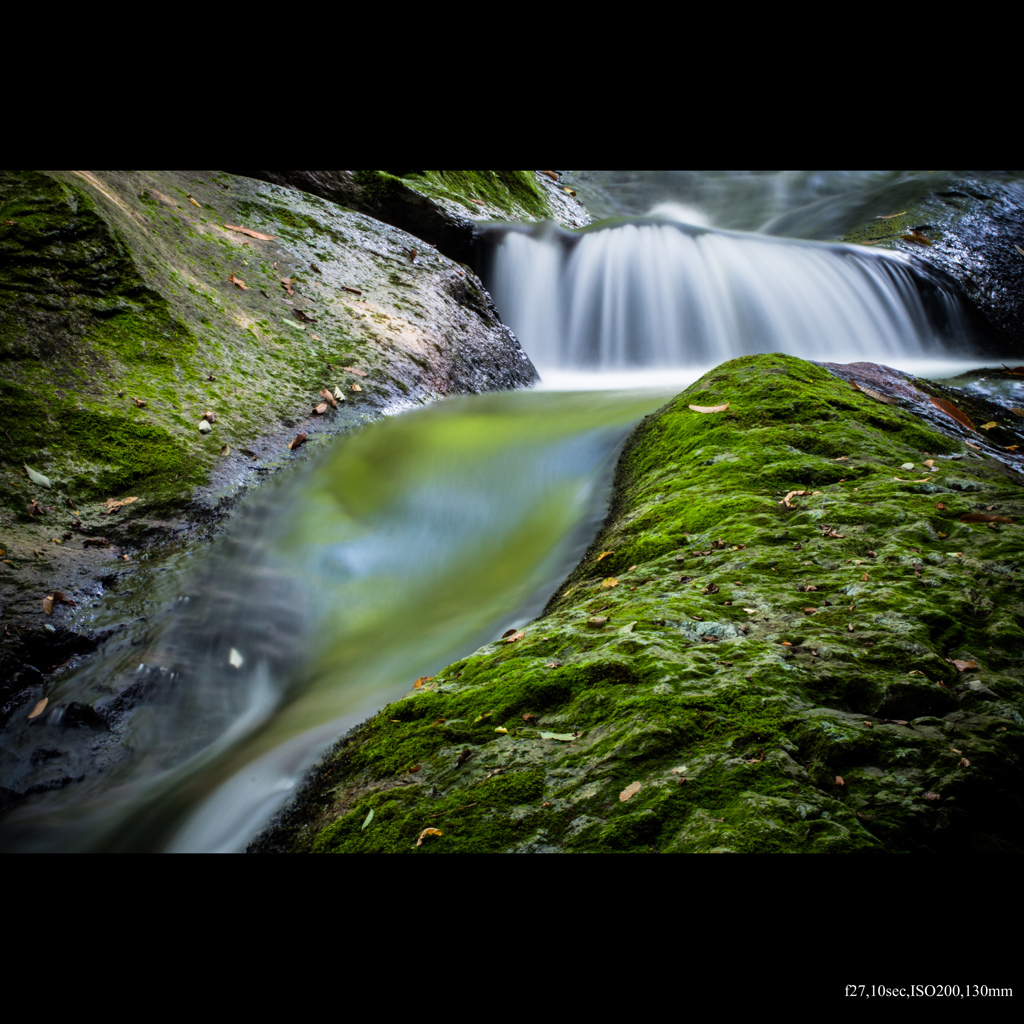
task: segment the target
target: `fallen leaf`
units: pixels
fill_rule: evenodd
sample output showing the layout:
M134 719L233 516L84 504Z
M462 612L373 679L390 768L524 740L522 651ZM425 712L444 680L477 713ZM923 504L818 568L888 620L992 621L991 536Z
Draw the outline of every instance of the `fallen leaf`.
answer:
M976 669L979 667L977 662L973 660L966 661L954 659L950 659L950 661L961 673L971 669Z
M815 607L805 607L803 610L805 614L811 615L816 613L818 609Z
M629 800L634 795L642 789L642 784L639 782L633 782L622 791L619 796L620 802L624 802Z
M976 429L973 423L968 416L951 403L943 399L930 397L931 403L944 413L962 425L972 430Z
M347 401L346 397L339 387L336 386L333 393L334 397L339 401Z
M295 280L291 278L283 278L279 281L289 296L293 296L295 294L292 286Z
M288 445L289 450L293 450L305 443L307 440L307 436L305 432L300 432Z
M559 175L555 171L549 170L543 170L542 173L553 180L558 182Z
M425 837L430 836L440 836L443 834L440 829L432 828L425 828L420 834L416 843L416 847L421 846Z
M743 610L749 614L753 614L756 613L757 609L744 607Z
M991 515L983 513L968 513L960 517L960 522L971 523L979 523L984 522L989 523L994 522L1010 524L1015 524L1015 520L1004 516L995 515Z
M361 830L366 828L372 820L374 813L373 807L371 808L368 813L361 826Z
M731 403L728 402L723 405L708 407L705 406L689 405L689 409L701 413L715 413L724 411L728 409Z
M852 623L848 624L847 628L850 632L854 631L854 627Z
M906 210L892 215L879 215L874 219L892 219L904 215L908 212Z
M506 734L508 733L508 729L504 727L496 727L494 731L497 733Z
M362 294L361 290L353 287L342 285L342 289L358 295Z
M106 510L105 514L109 515L113 512L121 508L138 500L138 497L133 496L119 501L112 499L108 499L102 503Z
M204 418L207 422L212 423L216 422L217 418L217 414L211 410L207 410L204 414Z
M245 283L243 279L237 278L233 271L228 280L243 290L248 290L248 287Z
M979 426L979 429L985 430L989 430L997 425L995 421L990 421L989 423L983 424Z
M320 337L316 334L311 332L310 336L313 340L320 341Z
M360 376L364 377L368 375L367 371L365 371L352 367L341 367L342 371L354 373Z
M947 508L946 504L940 503L936 503L935 508L939 510L946 510Z
M226 456L230 453L230 449L229 445L225 444L220 451L220 456Z
M597 563L614 553L611 551L604 551L596 558Z
M845 786L845 782L842 776L835 776L835 784L839 786Z
M316 320L306 314L303 310L297 309L292 309L293 314L299 321L310 323L316 323Z
M35 705L27 717L30 720L39 716L45 709L48 703L48 698L44 697Z
M936 801L940 799L940 795L933 791L928 791L923 794L923 799L930 801Z
M541 739L551 739L565 742L569 742L577 738L573 733L561 733L545 732L541 731L539 735Z
M354 392L361 392L362 389L360 385L356 384L351 385L351 390Z
M237 231L250 237L262 240L274 240L276 236L272 236L255 231L241 226L227 224L223 226L229 230Z
M315 414L321 415L326 413L328 406L326 402L324 402L314 407L312 411Z
M200 204L190 195L188 195L189 202L199 208L201 208Z
M137 397L133 397L132 401L140 408L146 407L148 401L140 399Z
M507 643L512 643L517 641L521 639L526 635L524 630L519 630L515 632L504 641Z
M958 762L957 767L964 768L968 767L972 764L968 759L964 757Z
M900 239L912 241L918 244L927 245L929 246L933 244L925 235L918 231L912 231L911 233L900 236Z
M431 681L435 677L420 677L416 679L413 685L414 689L423 687L427 682Z
M51 615L54 601L52 596L46 596L42 602L44 611L47 615Z
M231 667L239 668L243 665L244 659L238 650L232 647L229 654L229 663L233 666Z
M587 625L594 628L602 628L607 622L609 618L602 616L593 616L587 620Z
M601 584L602 588L611 588L617 586L619 582L617 578L609 577L604 580Z
M875 400L887 404L898 404L898 399L889 397L875 390L856 384L856 381L850 381L854 388Z
M25 465L26 472L33 483L48 489L52 487L50 479L38 473Z

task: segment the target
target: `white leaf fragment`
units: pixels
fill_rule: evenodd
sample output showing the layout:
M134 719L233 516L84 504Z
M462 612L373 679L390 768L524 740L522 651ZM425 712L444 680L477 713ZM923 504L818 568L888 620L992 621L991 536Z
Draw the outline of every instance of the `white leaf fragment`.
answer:
M232 666L237 668L242 666L244 660L242 655L235 648L231 648L229 656L229 661Z

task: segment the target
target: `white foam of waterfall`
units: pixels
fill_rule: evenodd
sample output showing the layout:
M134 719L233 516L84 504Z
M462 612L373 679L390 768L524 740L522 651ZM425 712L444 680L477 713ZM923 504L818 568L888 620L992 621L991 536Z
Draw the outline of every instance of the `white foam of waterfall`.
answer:
M905 256L858 247L680 227L665 223L630 223L587 232L577 239L550 229L533 234L512 229L497 246L491 284L497 307L543 375L545 368L631 369L713 365L744 354L780 351L808 359L883 362L943 354L943 339L932 324L922 299L921 280ZM936 283L928 283L947 324L957 323L956 300Z

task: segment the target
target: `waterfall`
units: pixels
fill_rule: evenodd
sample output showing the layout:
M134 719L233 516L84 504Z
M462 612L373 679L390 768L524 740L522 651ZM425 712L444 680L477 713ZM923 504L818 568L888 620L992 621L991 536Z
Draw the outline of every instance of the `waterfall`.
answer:
M548 226L532 230L503 229L493 252L489 284L503 317L539 368L619 369L649 367L676 367L721 362L744 354L782 351L808 359L875 361L941 355L951 339L963 347L963 319L952 288L899 253L873 251L865 247L786 239L657 221L633 222L572 233Z

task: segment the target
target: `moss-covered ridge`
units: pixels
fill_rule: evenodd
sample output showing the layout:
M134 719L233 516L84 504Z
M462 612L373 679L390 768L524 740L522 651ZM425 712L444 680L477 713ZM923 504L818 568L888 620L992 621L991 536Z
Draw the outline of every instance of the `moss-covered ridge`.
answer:
M308 416L323 388L342 387L348 399L328 420L357 423L403 401L529 383L536 374L499 319L475 277L408 234L296 190L214 172L0 172L0 410L7 433L0 472L0 502L22 511L32 496L79 502L133 494L181 499L217 466L226 443L234 460L253 439ZM28 484L24 464L52 479L58 490L43 496ZM216 413L216 425L206 436L197 428L208 409ZM314 418L310 434L325 421Z
M717 367L637 429L619 463L612 511L595 544L537 622L450 667L352 732L320 767L297 805L256 843L254 849L428 853L474 851L1019 851L1022 844L1020 756L1024 747L1019 651L1024 640L1019 524L961 522L968 512L1024 518L1024 497L1018 475L813 365L785 355L748 356ZM690 410L727 404L721 413Z

